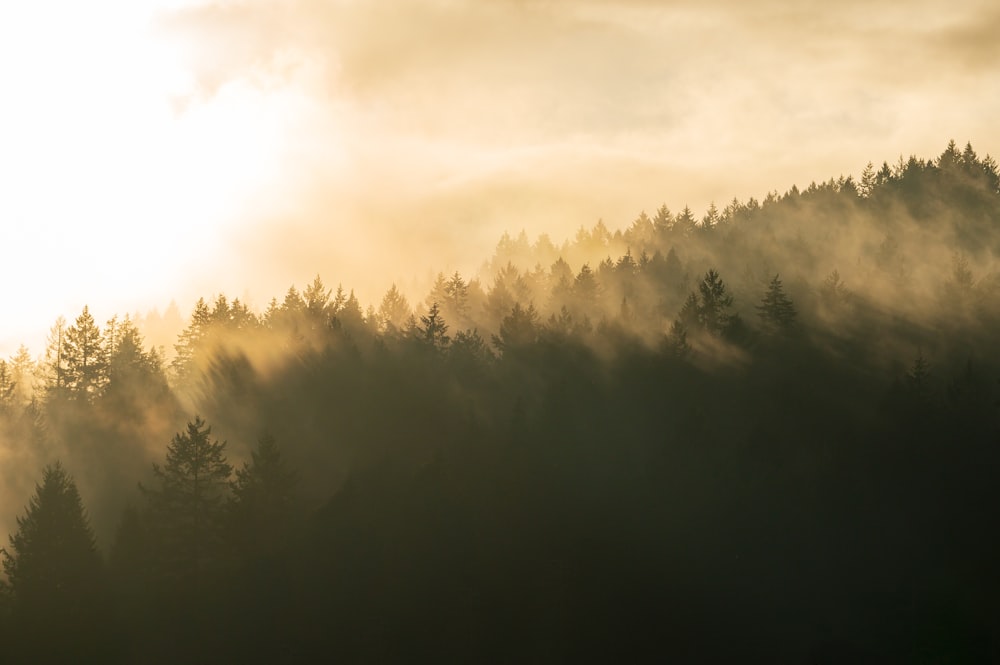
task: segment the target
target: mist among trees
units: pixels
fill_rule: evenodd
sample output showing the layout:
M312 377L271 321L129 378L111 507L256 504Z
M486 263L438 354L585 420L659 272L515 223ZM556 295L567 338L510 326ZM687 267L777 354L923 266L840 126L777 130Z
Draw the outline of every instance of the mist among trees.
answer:
M1000 450L1000 178L995 160L951 143L938 157L868 165L861 174L695 211L661 206L616 229L601 221L565 240L506 233L475 276L443 270L425 295L391 287L378 302L361 303L349 286L316 279L276 296L262 312L219 293L198 301L170 349L148 345L141 319L116 317L100 325L87 310L53 324L45 350L22 350L0 364L0 519L9 525L0 591L0 658L7 662L816 662L986 662L1000 658L997 575Z

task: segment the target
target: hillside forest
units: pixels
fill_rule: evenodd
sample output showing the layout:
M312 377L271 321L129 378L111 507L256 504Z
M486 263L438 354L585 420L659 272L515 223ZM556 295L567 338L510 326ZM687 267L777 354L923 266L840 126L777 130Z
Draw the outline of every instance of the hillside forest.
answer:
M147 344L142 316L96 321L88 309L53 324L45 350L22 349L0 364L0 525L4 525L0 595L0 661L8 663L442 662L521 663L585 662L954 663L1000 661L1000 534L1000 177L996 161L950 142L941 155L866 166L862 173L695 211L661 205L617 229L601 221L565 240L506 233L475 276L442 271L429 291L416 297L392 286L378 302L361 303L342 275L291 287L261 311L218 292L199 300L171 346Z

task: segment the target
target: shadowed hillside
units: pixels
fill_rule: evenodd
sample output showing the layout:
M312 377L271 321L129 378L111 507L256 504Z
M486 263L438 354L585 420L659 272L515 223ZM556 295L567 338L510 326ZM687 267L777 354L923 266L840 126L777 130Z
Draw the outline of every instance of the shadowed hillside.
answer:
M0 519L9 529L0 602L0 657L7 662L202 662L717 662L886 663L988 662L1000 658L996 527L1000 462L1000 178L994 161L951 143L939 157L866 167L862 174L696 212L664 206L615 231L602 221L566 240L505 234L477 275L445 274L417 301L393 286L379 302L361 303L348 285L291 287L261 312L218 293L199 301L171 350L149 348L136 321L116 318L100 326L85 308L72 322L59 318L37 360L26 348L0 365Z

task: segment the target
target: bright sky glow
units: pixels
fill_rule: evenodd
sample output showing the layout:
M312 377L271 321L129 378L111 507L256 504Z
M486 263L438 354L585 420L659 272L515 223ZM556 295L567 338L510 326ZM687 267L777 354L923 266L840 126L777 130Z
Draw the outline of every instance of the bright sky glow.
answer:
M111 0L85 3L49 1L0 4L0 79L4 87L0 121L0 215L5 252L0 268L4 327L0 334L0 353L8 354L22 341L36 353L41 351L39 335L61 313L71 320L87 303L99 318L164 304L181 295L190 278L210 276L212 256L219 251L221 229L236 223L252 192L275 175L268 172L282 140L283 109L270 103L262 90L236 83L224 87L207 103L193 97L192 74L182 69L174 51L151 28L157 3Z
M254 307L319 273L332 286L354 287L365 304L377 300L392 281L417 289L430 269L473 274L502 231L548 232L557 242L601 217L614 229L663 204L702 211L708 206L861 171L866 162L938 155L950 139L972 142L980 155L1000 152L1000 10L992 0L785 2L774 0L582 0L572 3L508 0L38 0L0 3L0 231L4 250L0 266L0 358L11 354L22 341L41 354L46 331L59 314L71 319L88 303L98 319L178 302L186 312L197 296L249 297Z

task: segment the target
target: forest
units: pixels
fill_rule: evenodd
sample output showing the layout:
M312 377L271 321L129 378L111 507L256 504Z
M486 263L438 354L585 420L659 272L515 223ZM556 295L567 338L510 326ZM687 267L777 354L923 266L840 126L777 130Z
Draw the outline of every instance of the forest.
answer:
M660 206L615 229L600 221L565 240L506 233L476 275L442 272L428 293L415 296L392 286L377 303L361 303L350 288L315 281L290 288L260 312L222 293L200 299L170 348L147 344L142 317L57 319L40 354L23 347L0 365L0 525L6 525L0 577L0 661L12 663L440 662L523 663L583 662L954 663L1000 662L1000 533L1000 178L996 161L950 142L941 155L866 166L862 173L696 212Z

